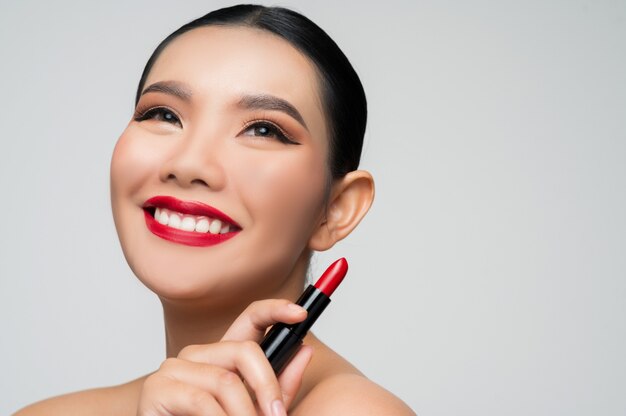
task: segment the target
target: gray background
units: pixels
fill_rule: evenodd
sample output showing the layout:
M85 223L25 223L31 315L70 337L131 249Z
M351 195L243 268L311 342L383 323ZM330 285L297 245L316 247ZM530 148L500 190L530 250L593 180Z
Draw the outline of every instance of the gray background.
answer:
M377 179L377 200L368 217L351 237L315 260L314 274L340 255L349 258L352 271L317 327L318 334L375 380L405 400L421 415L626 415L626 164L626 5L624 1L283 2L315 20L341 45L361 76L368 94L371 114L362 164ZM30 402L63 392L123 382L157 368L165 353L160 306L155 296L137 282L123 259L110 215L107 169L114 144L132 114L133 95L144 63L158 42L182 24L230 1L136 1L132 2L4 1L0 4L0 326L0 414L6 414Z

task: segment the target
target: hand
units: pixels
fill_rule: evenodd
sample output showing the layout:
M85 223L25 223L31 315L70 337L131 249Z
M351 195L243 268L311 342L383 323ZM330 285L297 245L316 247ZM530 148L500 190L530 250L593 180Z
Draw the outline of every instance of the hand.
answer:
M247 415L264 415L271 416L286 415L286 410L295 397L301 385L303 373L312 355L312 348L307 346L301 348L277 379L269 362L258 344L268 327L276 322L295 323L306 319L306 310L286 300L265 300L252 303L233 323L220 342L206 345L191 345L182 349L177 357L166 359L158 370L145 380L140 396L137 414L141 416Z

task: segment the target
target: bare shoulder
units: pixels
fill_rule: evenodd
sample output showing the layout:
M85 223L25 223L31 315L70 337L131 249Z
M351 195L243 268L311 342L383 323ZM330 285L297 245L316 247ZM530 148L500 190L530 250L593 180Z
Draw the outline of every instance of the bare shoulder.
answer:
M356 415L365 416L370 415L409 416L415 416L414 412L401 400L391 393L362 375L358 374L345 373L334 375L325 379L314 387L299 404L293 415L297 416L310 415Z
M13 416L51 416L62 415L66 416L91 415L96 416L113 414L122 416L129 413L129 409L136 409L136 405L132 405L134 400L136 402L137 393L141 387L140 378L128 383L116 386L91 389L62 395L43 400L30 405L16 412ZM133 410L130 414L134 414Z
M294 403L289 415L300 416L314 415L319 416L329 415L336 416L365 415L414 416L415 414L404 402L390 392L367 378L354 366L314 336L310 334L307 339L307 343L315 348L313 358L307 370L308 374L304 381L300 396Z

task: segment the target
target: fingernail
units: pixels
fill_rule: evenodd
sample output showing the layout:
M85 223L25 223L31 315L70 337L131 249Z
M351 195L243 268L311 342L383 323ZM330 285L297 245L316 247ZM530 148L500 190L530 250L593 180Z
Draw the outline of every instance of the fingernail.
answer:
M271 403L272 416L287 416L287 415L283 402L280 400L276 400Z
M291 303L293 304L288 304L288 308L295 312L302 312L302 311L306 312L306 309L296 304L295 304Z

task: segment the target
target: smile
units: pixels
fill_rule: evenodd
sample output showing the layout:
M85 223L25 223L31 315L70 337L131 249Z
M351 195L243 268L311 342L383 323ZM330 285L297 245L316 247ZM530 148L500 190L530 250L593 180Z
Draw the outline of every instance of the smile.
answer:
M204 203L193 201L183 201L167 196L158 196L149 199L143 205L145 221L149 230L157 236L172 242L194 246L209 246L221 243L235 236L241 230L240 226L224 213Z
M230 232L230 224L226 223L222 224L222 221L216 218L211 218L203 216L199 216L187 215L166 209L167 208L156 208L154 215L155 220L159 223L169 227L186 231L194 231L200 233L223 234Z

